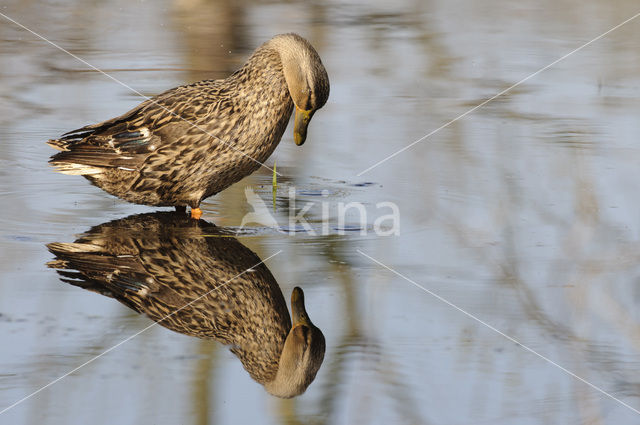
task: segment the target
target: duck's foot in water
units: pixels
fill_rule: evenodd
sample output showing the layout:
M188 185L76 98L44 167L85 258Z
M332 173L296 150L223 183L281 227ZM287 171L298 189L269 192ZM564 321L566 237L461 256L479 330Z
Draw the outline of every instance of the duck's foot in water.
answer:
M194 219L198 220L201 218L202 214L202 210L199 208L191 208L191 218Z

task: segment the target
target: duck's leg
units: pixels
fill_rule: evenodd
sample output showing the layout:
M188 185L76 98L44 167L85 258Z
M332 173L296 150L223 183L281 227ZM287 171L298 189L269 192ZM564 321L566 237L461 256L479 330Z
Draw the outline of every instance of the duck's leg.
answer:
M186 213L186 206L175 206L175 209L177 213L182 213L182 214Z
M191 218L194 219L198 220L201 218L202 214L202 210L198 207L194 208L191 208Z

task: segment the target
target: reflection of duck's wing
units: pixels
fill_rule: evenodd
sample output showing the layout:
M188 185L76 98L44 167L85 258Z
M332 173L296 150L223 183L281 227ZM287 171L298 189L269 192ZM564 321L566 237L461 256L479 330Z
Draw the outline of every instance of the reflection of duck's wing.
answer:
M49 265L58 269L66 282L113 297L137 311L145 314L163 326L184 334L205 338L212 338L229 345L254 379L262 383L272 380L277 370L279 357L291 324L285 301L277 283L259 257L234 238L224 235L208 234L216 231L214 227L203 229L204 223L197 223L181 215L157 213L134 216L94 227L74 243L52 243L47 246L56 257Z

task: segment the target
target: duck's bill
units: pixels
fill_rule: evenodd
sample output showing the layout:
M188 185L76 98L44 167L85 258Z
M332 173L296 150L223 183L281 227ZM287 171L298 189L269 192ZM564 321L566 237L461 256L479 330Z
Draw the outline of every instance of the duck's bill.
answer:
M295 143L299 146L303 145L306 139L307 133L307 128L310 121L315 111L313 110L302 110L296 106L295 116L294 121L294 139Z
M301 325L311 326L311 322L307 314L304 303L304 294L301 288L295 287L292 293L291 298L292 322L292 327L295 327Z

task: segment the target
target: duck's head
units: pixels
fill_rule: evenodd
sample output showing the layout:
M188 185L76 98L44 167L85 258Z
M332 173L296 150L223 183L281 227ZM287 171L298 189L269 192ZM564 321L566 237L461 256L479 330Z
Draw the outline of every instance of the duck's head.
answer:
M294 141L299 146L305 143L308 125L314 113L324 105L328 99L330 88L327 72L317 52L307 40L296 34L280 34L267 43L279 52L288 89L295 106L294 133Z
M322 333L310 320L307 314L304 303L304 294L301 288L295 287L291 295L292 327L286 339L279 361L277 374L274 380L265 384L265 389L272 395L284 398L290 398L302 394L314 379L323 361L325 350L325 340Z

